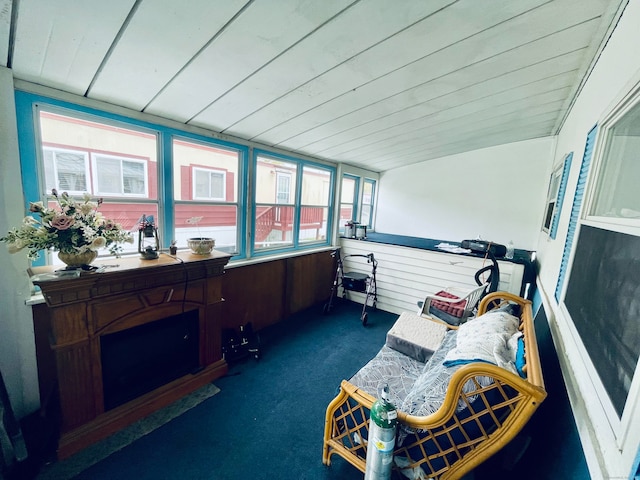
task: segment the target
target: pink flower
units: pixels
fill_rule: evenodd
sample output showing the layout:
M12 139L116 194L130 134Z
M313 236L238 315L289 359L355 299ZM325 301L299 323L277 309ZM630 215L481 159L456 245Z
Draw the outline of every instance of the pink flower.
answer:
M51 222L51 226L59 230L66 230L72 226L75 222L75 219L73 217L65 215L58 215L53 218Z

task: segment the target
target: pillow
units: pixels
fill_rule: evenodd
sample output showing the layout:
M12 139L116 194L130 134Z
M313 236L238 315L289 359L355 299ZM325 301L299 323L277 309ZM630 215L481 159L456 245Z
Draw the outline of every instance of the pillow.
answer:
M462 317L465 311L466 303L467 303L466 299L461 299L457 302L450 303L438 300L432 299L430 305L432 307L445 312L455 317ZM453 299L459 299L459 297L446 291L439 291L434 295L439 297Z
M526 363L525 356L524 339L521 335L520 338L518 338L516 351L515 366L518 373L522 378L526 378L526 373L524 370Z
M519 323L518 318L503 311L493 311L470 320L458 329L456 345L446 356L443 365L452 366L481 361L494 364L516 373L515 362L515 346L516 335L521 335L518 329Z
M433 353L441 344L447 329L446 325L434 321L408 312L403 312L387 334L386 341L387 346L416 360L424 363L430 358Z

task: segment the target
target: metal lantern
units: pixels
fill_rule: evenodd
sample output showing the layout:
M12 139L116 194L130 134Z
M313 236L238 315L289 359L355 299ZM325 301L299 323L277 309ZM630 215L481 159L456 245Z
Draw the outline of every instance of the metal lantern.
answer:
M143 259L158 259L160 247L157 229L155 224L153 215L147 216L143 214L139 222L138 250Z

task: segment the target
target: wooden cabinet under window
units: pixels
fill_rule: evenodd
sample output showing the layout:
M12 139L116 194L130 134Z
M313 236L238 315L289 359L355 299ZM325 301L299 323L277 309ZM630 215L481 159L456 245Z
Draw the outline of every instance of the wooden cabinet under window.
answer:
M54 267L36 267L32 272L34 281L42 290L46 303L34 306L34 317L41 397L43 404L56 395L59 403L61 433L58 446L58 457L64 458L130 424L225 374L228 368L222 356L220 333L222 321L222 275L230 255L214 251L210 256L200 256L184 253L175 258L162 254L158 260L142 260L138 258L123 258L108 262L117 266L106 266L103 272L84 272L77 278L46 279L46 275L54 271Z

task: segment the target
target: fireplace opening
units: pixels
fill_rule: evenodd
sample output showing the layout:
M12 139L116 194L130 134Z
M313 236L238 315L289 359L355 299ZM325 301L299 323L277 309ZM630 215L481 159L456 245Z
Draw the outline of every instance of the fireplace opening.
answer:
M199 369L199 320L198 309L187 312L100 337L104 400L105 411L112 409L170 382Z

